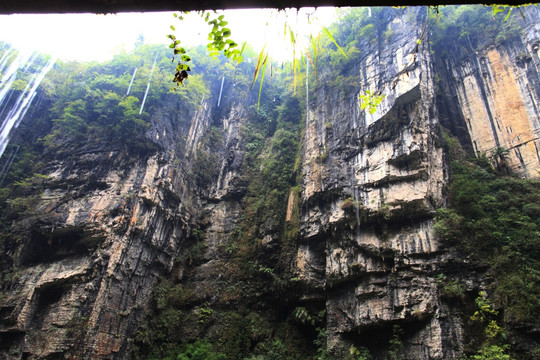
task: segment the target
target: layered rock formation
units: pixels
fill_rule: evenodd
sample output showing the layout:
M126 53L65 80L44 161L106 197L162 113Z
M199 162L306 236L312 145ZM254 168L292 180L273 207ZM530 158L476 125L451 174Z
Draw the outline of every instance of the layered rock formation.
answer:
M321 286L326 298L326 306L332 346L346 341L362 342L364 346L388 342L394 324L402 323L406 330L408 358L452 358L459 350L459 330L443 328L444 311L440 305L434 277L443 261L441 249L431 230L433 224L432 211L444 203L443 186L447 180L444 168L437 111L434 106L433 74L430 57L425 45L418 46L416 40L422 35L411 30L404 17L395 17L388 24L392 34L384 45L370 48L369 55L357 61L349 73L359 79L360 87L342 97L324 87L317 92L316 106L309 112L305 135L303 179L303 201L308 205L302 215L302 235L297 258L297 268L301 278L315 286ZM376 91L381 89L385 99L375 113L361 112L359 95L369 89ZM414 13L417 23L425 23L425 12ZM443 346L443 339L450 339L451 346ZM311 268L319 269L319 273L306 271ZM360 46L371 46L367 40ZM321 161L322 152L327 154Z
M126 359L135 346L148 345L140 328L160 309L152 295L157 283L165 280L178 294L171 302L178 310L173 335L178 342L203 338L222 346L232 358L241 358L276 335L300 339L295 345L309 347L316 336L314 326L326 327L328 348L334 358L344 358L352 345L367 347L377 359L385 357L398 325L405 359L457 359L462 353L466 339L463 306L442 296L437 276L458 274L472 297L481 286L479 277L464 259L456 259L453 251L442 246L433 233L434 209L444 206L448 171L441 136L439 110L454 130L464 125L447 115L457 113L456 104L447 104L442 111L437 98L435 68L442 74L439 81L454 95L476 152L505 146L510 152L509 164L529 177L538 169L536 132L538 128L538 53L537 12L531 12L525 40L506 48L490 47L459 62L434 62L427 40L421 41L427 17L426 9L410 8L399 13L387 8L381 15L386 36L376 43L367 37L359 39L358 47L364 49L340 74L354 81L337 87L311 82L307 94L308 104L291 101L295 98L284 94L273 96L297 114L296 124L305 116L297 167L291 164L299 183L284 182L287 192L274 209L266 196L264 205L254 205L260 179L248 161L263 159L259 170L265 172L264 160L276 154L272 141L285 135L265 129L271 139L253 139L256 95L246 100L246 87L227 85L220 109L215 101L219 87L197 107L185 108L171 99L152 115L147 149L129 153L113 146L87 146L71 156L50 154L42 193L31 213L13 223L11 232L21 238L5 247L4 263L14 266L10 279L4 276L0 326L2 356L12 359ZM386 95L374 114L361 109L359 95L369 89ZM336 75L321 73L324 80Z
M525 12L519 22L521 26L513 29L513 36L507 41L500 36L488 42L483 42L468 51L449 45L454 51L452 55L437 56L437 71L440 81L439 85L452 114L443 120L450 128L452 122L458 122L465 128L476 154L485 154L501 167L507 167L509 171L519 174L524 177L538 177L538 168L540 164L539 119L540 84L538 84L540 60L538 53L540 46L538 42L540 30L538 23L538 10L532 7Z
M190 224L197 208L185 170L176 166L171 161L185 155L164 151L144 156L130 156L117 150L95 148L83 150L72 159L57 158L50 164L47 182L39 203L29 216L13 225L13 232L22 235L23 245L14 250L15 267L19 270L3 297L2 336L21 352L16 356L12 351L8 357L53 358L57 356L69 358L104 358L113 353L125 354L129 344L125 337L134 331L159 275L171 270L177 254L190 235ZM153 126L167 140L166 132L177 134L187 133L191 126L199 126L202 132L205 115L203 105L201 113L196 114L187 122L169 109L154 120ZM198 135L195 129L186 143ZM178 135L173 135L175 141L179 141Z

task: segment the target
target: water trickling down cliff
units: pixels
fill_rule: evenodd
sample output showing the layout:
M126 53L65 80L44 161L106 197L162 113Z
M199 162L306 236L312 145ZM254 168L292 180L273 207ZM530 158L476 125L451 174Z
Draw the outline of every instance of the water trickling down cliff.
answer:
M257 94L247 94L249 81L214 67L206 89L189 98L170 94L144 105L149 112L143 138L125 144L114 139L76 142L58 132L44 149L43 177L36 178L16 199L27 199L21 212L13 201L3 240L0 327L2 356L15 359L118 359L156 355L184 341L207 340L232 359L284 349L290 358L315 356L313 341L325 334L325 346L334 358L345 359L351 346L366 347L376 359L386 357L395 326L399 325L404 359L456 359L463 353L467 338L467 305L444 297L438 280L441 273L458 276L471 300L483 286L482 268L440 243L433 233L434 210L445 205L449 173L440 127L441 123L477 152L503 147L510 151L509 166L525 176L534 176L540 163L537 153L538 110L538 10L530 9L522 35L456 59L431 52L429 42L422 38L427 18L426 9L410 8L405 10L379 9L372 14L379 22L372 38L359 35L347 61L319 69L318 80L311 74L307 96L285 91L281 82L266 83L260 110L256 108ZM46 111L57 99L42 89L42 99L17 131L25 131L31 139L44 138L54 130ZM362 110L359 95L370 89L386 95L374 114ZM131 92L142 99L151 68L152 57L136 73L144 80ZM140 109L123 102L125 122L136 119L129 114ZM133 66L121 73L126 86L135 74ZM69 105L73 117L82 113ZM101 79L109 87L113 80Z

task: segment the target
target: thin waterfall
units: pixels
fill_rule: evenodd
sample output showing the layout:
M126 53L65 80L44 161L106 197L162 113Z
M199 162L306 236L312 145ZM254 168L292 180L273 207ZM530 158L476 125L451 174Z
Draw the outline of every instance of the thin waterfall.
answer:
M135 68L135 69L132 76L130 83L127 90L126 96L129 95L130 91L131 88L137 71L138 69L139 68Z
M1 119L3 115L6 110L6 109L10 103L12 97L15 92L11 91L6 97L3 105L0 105L0 117Z
M306 124L308 123L309 119L309 64L307 61L307 55L306 58Z
M10 91L12 83L14 82L17 76L18 71L30 60L31 53L25 52L19 52L15 59L10 63L0 81L0 105L2 105L7 95Z
M224 76L222 79L220 91L218 101L217 107L221 106L220 105L221 98L223 89L224 81Z
M12 53L13 49L12 48L8 48L5 52L0 60L0 74L8 63L8 58Z
M355 102L354 97L352 101L353 102L351 107L353 110L353 129L355 129L356 130L358 126L357 119L357 110L358 106Z
M34 52L31 53L31 57L30 58L28 61L27 60L23 69L24 72L28 71L28 70L38 56L38 53L34 51Z
M45 76L51 70L57 60L51 56L46 65L42 68L40 72L36 74L28 81L27 85L20 95L16 102L2 122L0 129L0 157L1 157L9 141L9 135L13 127L17 127L27 111L33 99L35 98L37 89ZM13 74L11 81L1 85L10 87L15 76ZM3 98L0 98L0 105L3 100ZM19 63L20 65L24 63Z
M19 150L20 146L17 146L9 155L4 165L1 170L0 175L0 185L1 187L8 173Z
M151 71L148 82L147 86L143 99L140 110L139 114L143 114L142 113L147 96L150 86L150 85L154 70L158 54L156 54Z
M356 171L358 164L357 156L354 156L353 164L351 174L351 184L353 196L353 205L355 209L356 231L356 237L359 238L360 234L360 217L359 190L357 181L356 176Z

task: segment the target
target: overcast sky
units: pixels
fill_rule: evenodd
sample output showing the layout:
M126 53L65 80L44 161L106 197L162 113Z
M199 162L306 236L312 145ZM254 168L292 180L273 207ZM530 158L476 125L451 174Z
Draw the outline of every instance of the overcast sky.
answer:
M0 40L12 43L16 48L28 48L49 54L64 60L94 60L103 61L111 58L113 54L123 48L130 51L140 34L144 35L145 43L167 43L166 35L171 33L170 24L176 27L175 35L187 45L198 43L207 43L207 36L209 29L199 15L191 12L182 23L173 17L171 12L162 13L123 13L114 15L76 14L24 15L0 15ZM296 10L291 10L286 13L279 13L275 10L229 10L224 13L232 32L231 38L238 42L248 41L258 51L266 42L273 58L279 60L292 58L285 48L289 42L283 40L283 22L286 17L288 23L306 34L320 31L320 24L327 26L335 19L335 8L321 8L317 9L302 9L297 17ZM311 25L307 22L311 19Z

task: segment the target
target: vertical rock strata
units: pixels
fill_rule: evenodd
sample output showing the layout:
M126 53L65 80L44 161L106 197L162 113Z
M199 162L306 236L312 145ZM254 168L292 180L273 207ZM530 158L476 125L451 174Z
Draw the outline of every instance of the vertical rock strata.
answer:
M519 20L524 28L516 30L513 37L496 45L492 42L479 45L475 51L471 50L465 55L458 51L452 56L439 57L436 53L437 64L436 68L440 76L440 86L449 98L448 104L461 120L469 135L475 154L487 154L499 167L504 166L513 172L525 177L538 177L538 168L540 164L540 87L539 78L540 60L539 56L540 42L540 26L538 22L538 9L530 6Z
M434 107L434 95L432 65L426 44L417 45L422 26L412 26L406 19L414 16L417 25L425 22L425 11L414 9L412 13L387 19L392 35L382 44L358 44L367 48L348 75L359 80L360 88L345 94L320 86L308 114L304 140L303 187L302 237L297 256L297 270L300 278L325 294L330 346L359 340L367 345L388 343L393 325L400 324L405 331L407 359L448 359L458 350L459 336L449 348L442 345L450 330L443 326L444 311L440 307L435 277L444 254L432 231L433 211L444 203L442 191L447 180L443 160L437 111ZM367 90L380 91L386 98L373 114L360 110L359 95Z
M207 115L203 110L209 107L203 103L200 111L187 121L166 107L153 119L151 135L155 143L164 145L161 151L138 156L129 156L121 151L84 148L71 159L59 157L50 165L47 183L39 205L29 216L13 225L13 233L21 233L24 245L14 250L15 269L20 269L2 300L2 328L3 350L9 350L10 345L17 350L9 352L8 358L65 358L82 359L125 358L130 345L128 338L136 329L158 278L171 271L179 250L189 237L198 206L188 175L189 166L177 166L174 159L191 157L191 147L197 146L197 138L206 131ZM179 142L184 145L177 154L173 145ZM187 140L178 136L189 133Z
M0 300L0 357L12 359L128 359L135 334L151 304L152 292L162 278L171 278L182 287L182 319L177 341L204 338L226 343L227 337L250 331L241 320L257 328L246 341L250 350L280 331L295 309L324 310L329 349L335 358L344 358L351 345L367 346L376 359L384 359L397 325L402 330L403 359L457 359L462 354L465 340L462 308L441 295L437 278L440 273L460 274L468 293L478 289L478 277L465 259L458 259L433 236L434 209L444 206L448 173L442 146L439 114L444 113L444 122L467 130L461 140L482 153L505 147L509 166L525 176L535 176L539 166L538 113L540 90L539 28L536 11L531 12L525 38L504 47L488 47L460 61L431 55L427 40L419 42L426 21L426 9L412 8L400 12L384 9L384 34L375 41L360 37L357 47L363 49L341 73L343 81L331 86L325 81L338 75L321 72L319 82L310 84L298 166L299 182L282 201L285 227L297 227L288 240L270 215L261 223L255 223L246 199L254 179L248 177L249 106L257 101L229 85L219 108L211 95L194 110L178 112L180 105L168 100L152 117L147 139L154 145L139 153L128 154L116 148L84 146L78 154L52 156L43 193L34 212L12 224L13 233L23 239L5 255L13 260L13 277L4 281L4 293ZM361 109L360 95L369 90L383 94L384 100L374 113ZM456 100L441 107L436 95L439 80L448 98ZM248 252L238 238L251 241ZM247 263L234 263L243 257L251 257ZM263 159L270 151L266 147L259 156ZM243 277L251 265L250 278Z

